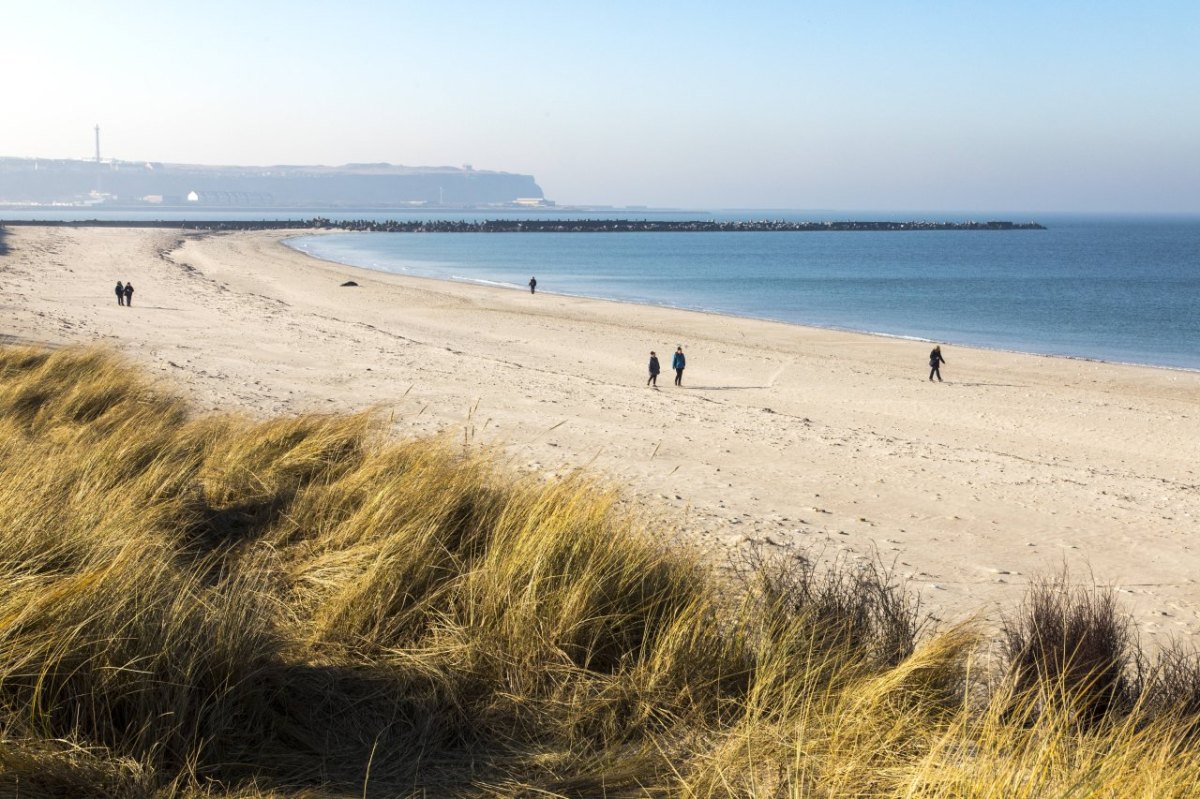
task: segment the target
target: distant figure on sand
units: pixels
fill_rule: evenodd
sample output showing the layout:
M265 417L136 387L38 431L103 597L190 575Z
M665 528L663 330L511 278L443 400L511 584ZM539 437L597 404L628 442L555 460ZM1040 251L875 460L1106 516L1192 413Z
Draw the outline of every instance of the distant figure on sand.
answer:
M672 361L672 367L676 373L674 384L681 387L682 374L686 365L686 360L680 344L674 354Z
M122 306L125 304L124 299L124 287L122 281L117 281L114 291L118 300L118 304Z
M929 364L931 368L929 380L933 381L934 377L937 377L938 382L942 382L939 365L946 363L941 353L940 344L931 351L929 359Z
M528 284L530 289L531 294L534 294L536 290L537 282L535 277L531 277Z
M649 362L649 378L646 385L652 385L657 389L657 377L660 372L660 364L655 352L651 350Z
M125 306L131 306L134 289L131 282L127 282L125 285L124 290Z

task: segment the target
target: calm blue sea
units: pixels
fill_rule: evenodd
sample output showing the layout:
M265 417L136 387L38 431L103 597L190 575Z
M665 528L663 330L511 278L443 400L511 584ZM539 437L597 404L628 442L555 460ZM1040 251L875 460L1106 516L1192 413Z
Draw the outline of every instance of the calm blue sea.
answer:
M635 211L457 212L353 210L282 212L193 209L155 212L91 209L41 209L0 213L13 219L299 219L321 216L338 219L622 218L626 219L979 220L1040 221L1046 231L1013 231L546 234L412 234L356 233L296 237L291 245L320 258L396 273L523 288L535 274L541 291L605 298L993 348L1200 370L1200 217L1118 217L1011 214L796 212L659 212Z
M290 244L320 258L388 272L508 286L520 291L534 275L541 291L621 300L1002 349L1200 370L1200 218L1042 217L1046 231L1015 231L534 234L421 234L355 233L297 237ZM716 215L741 218L820 218L775 213ZM866 216L842 214L837 218L906 218L894 214ZM942 215L911 218L946 219L962 217Z

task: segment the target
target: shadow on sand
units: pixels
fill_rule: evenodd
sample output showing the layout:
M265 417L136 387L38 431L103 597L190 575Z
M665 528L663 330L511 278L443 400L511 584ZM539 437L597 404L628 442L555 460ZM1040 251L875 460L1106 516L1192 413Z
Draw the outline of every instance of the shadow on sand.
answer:
M715 391L734 390L762 390L772 388L769 386L689 386L678 387L689 390Z
M0 225L0 256L6 256L9 252L9 248L6 242L7 232L6 228Z

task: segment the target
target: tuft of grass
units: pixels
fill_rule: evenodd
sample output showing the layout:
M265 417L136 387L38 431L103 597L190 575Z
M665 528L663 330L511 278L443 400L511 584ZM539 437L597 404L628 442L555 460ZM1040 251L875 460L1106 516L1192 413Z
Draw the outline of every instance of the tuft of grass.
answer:
M1015 617L1006 618L1002 624L1003 646L1010 677L1017 696L1036 695L1043 702L1068 704L1085 723L1098 722L1114 712L1128 710L1136 691L1129 675L1137 661L1138 653L1129 618L1119 610L1112 590L1073 586L1065 572L1057 576L1033 581L1024 602Z
M393 442L373 413L254 420L234 414L196 416L108 350L0 348L0 792L7 796L221 797L416 796L961 797L1194 796L1200 786L1197 660L1182 648L1167 649L1150 665L1108 595L1043 582L1005 629L1010 678L985 695L991 677L975 663L982 633L969 625L933 632L905 587L882 565L749 554L736 580L720 576L694 553L657 544L668 537L617 511L615 491L583 473L551 480L513 475L498 466L498 454L448 439Z
M1139 712L1150 718L1174 717L1196 733L1200 733L1200 655L1175 641L1159 650L1151 667L1142 667L1139 685Z
M899 664L914 652L919 638L931 620L920 611L920 602L895 575L893 570L878 559L856 562L844 556L823 564L802 553L769 551L756 544L743 552L733 569L750 593L758 595L764 616L804 620L804 627L814 649L821 651L843 647L864 653L874 664L888 666Z

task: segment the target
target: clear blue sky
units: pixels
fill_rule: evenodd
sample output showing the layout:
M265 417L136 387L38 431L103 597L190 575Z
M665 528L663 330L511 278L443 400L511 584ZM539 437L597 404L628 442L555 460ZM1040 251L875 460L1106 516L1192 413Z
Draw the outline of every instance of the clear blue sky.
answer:
M0 70L4 87L0 155L86 157L92 153L92 126L101 124L105 157L185 162L253 164L386 161L409 165L455 165L534 174L549 197L563 203L647 204L657 206L899 210L1118 211L1200 212L1200 2L1152 2L709 3L705 2L275 2L79 2L6 0L0 25Z

